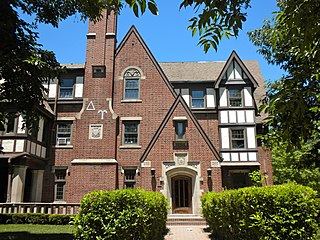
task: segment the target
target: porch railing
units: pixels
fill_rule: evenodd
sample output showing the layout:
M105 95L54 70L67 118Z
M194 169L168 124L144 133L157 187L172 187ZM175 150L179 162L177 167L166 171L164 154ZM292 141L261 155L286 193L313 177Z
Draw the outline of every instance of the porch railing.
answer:
M4 214L23 213L34 213L53 214L76 214L78 213L80 204L78 203L0 203L0 214Z

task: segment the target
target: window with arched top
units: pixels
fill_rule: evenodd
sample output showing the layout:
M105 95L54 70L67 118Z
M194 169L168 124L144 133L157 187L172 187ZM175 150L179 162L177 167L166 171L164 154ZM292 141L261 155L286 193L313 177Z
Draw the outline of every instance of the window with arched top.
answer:
M130 68L126 70L124 74L124 99L139 99L140 97L140 83L141 75L140 71L135 68Z

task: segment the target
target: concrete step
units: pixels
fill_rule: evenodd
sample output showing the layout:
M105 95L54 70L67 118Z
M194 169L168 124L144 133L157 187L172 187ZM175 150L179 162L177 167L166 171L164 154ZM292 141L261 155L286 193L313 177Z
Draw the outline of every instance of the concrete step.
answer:
M205 220L202 216L193 214L169 214L167 220L167 225L170 226L180 226L178 225L192 226L196 225L196 226L200 225L202 226L206 226L207 224Z

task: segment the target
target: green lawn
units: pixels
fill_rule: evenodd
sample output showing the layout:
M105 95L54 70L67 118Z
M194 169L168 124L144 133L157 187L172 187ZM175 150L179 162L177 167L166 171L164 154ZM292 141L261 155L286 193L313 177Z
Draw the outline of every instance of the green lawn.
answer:
M0 223L0 240L7 240L73 240L72 230L73 232L73 226L65 225L45 225L11 224L7 224L1 225Z

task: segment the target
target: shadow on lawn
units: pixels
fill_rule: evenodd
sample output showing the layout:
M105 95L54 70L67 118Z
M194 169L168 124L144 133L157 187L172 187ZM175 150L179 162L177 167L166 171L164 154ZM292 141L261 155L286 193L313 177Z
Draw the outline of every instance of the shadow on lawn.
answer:
M73 235L64 233L65 234L31 234L28 232L6 232L4 233L0 233L0 240L73 240Z

